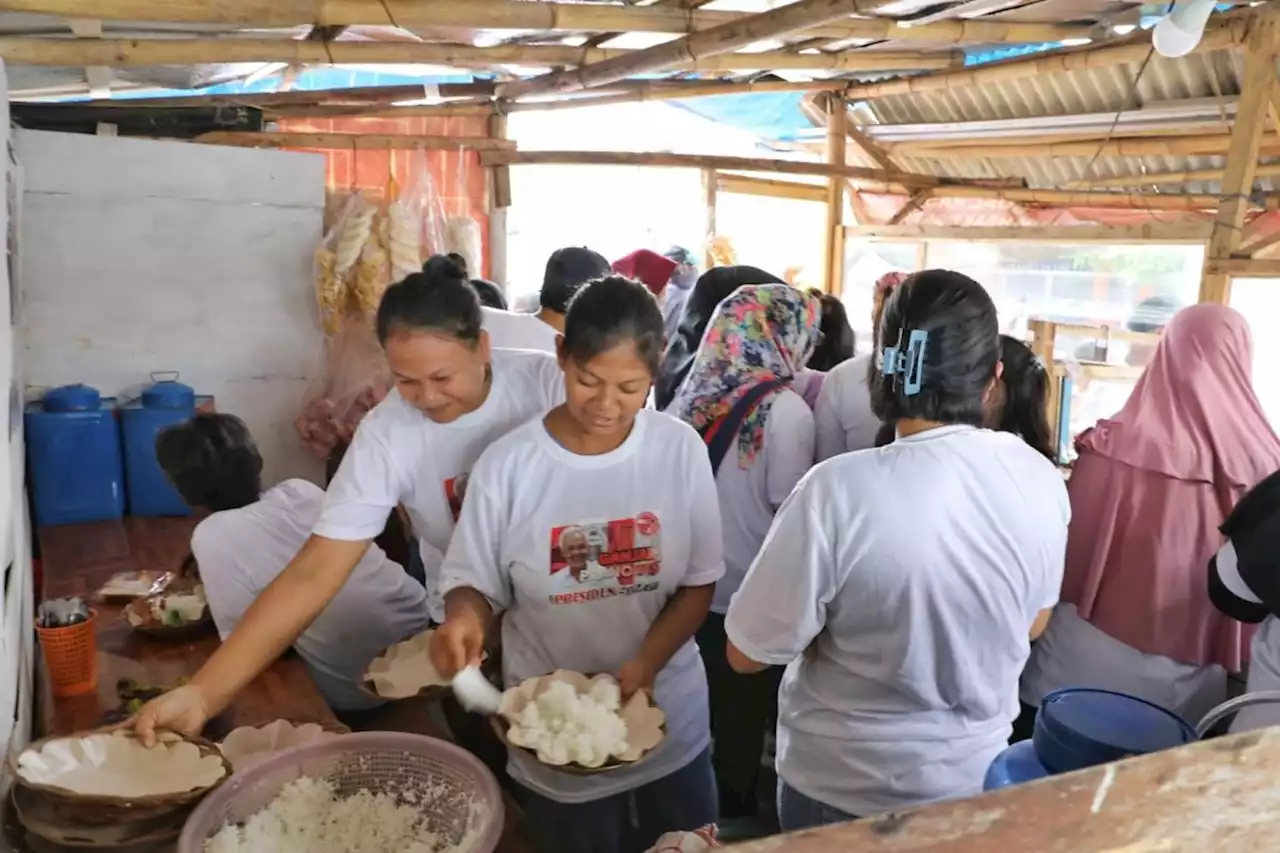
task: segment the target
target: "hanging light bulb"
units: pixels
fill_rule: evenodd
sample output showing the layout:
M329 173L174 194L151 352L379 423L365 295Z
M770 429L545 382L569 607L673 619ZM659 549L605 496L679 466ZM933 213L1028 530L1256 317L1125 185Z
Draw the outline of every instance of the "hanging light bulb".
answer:
M1180 0L1172 11L1157 23L1153 31L1153 41L1155 49L1163 56L1173 58L1184 56L1189 53L1199 44L1209 17L1217 4L1217 0Z

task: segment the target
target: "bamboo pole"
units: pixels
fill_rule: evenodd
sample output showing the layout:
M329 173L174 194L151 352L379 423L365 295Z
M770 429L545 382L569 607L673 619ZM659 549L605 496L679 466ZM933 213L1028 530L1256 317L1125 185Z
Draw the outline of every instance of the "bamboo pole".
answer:
M648 153L583 151L487 151L480 154L484 165L612 165L707 169L730 171L828 176L834 173L858 182L901 194L909 194L910 188L932 187L934 198L967 198L1000 199L1028 205L1090 207L1175 211L1201 211L1215 209L1220 197L1212 194L1156 194L1043 190L982 185L978 182L962 183L932 176L847 166L838 169L826 163L793 161L764 158L746 158L652 152ZM1280 209L1280 195L1270 195L1257 200L1267 210Z
M1151 34L1147 31L1140 31L1132 36L1095 45L1049 51L1020 58L927 75L852 86L847 93L848 100L864 100L896 95L904 95L964 89L1042 76L1142 62L1151 54ZM1221 14L1217 21L1207 28L1203 37L1193 50L1196 54L1238 46L1243 40L1249 13L1245 12Z
M356 87L345 89L332 89L226 95L206 95L127 99L128 107L167 108L221 106L247 106L261 108L322 105L341 106L364 106L385 104L425 98L429 95L444 98L455 98L493 95L495 85L492 81L479 80L465 83L443 83L432 86L415 85Z
M1226 154L1231 142L1231 134L1201 134L1177 135L1171 132L1145 136L1129 136L1107 139L1101 136L1055 142L1042 137L1016 137L954 145L923 142L897 143L889 148L892 154L920 159L975 159L1122 156L1158 156L1169 157ZM1263 138L1260 150L1264 153L1280 153L1280 136L1269 134Z
M587 64L570 71L555 72L530 79L520 80L500 86L498 92L500 97L512 99L553 92L569 92L607 85L631 76L682 67L691 62L696 66L699 61L745 48L760 41L784 36L852 15L858 11L859 0L798 0L787 5L692 33L682 38L630 53L626 56Z
M1265 127L1272 93L1275 88L1277 51L1280 47L1280 17L1273 13L1260 15L1253 19L1246 46L1241 91L1221 186L1221 199L1206 253L1206 260L1199 295L1200 302L1228 302L1231 273L1220 266L1240 245Z
M826 188L821 185L729 174L717 174L717 185L720 192L814 202L826 202L827 196Z
M1211 194L1135 193L1066 191L1029 189L1005 189L976 186L943 185L933 189L932 196L938 198L975 198L998 199L1032 205L1084 207L1121 208L1160 211L1194 211L1211 210L1217 206L1219 196ZM1280 197L1271 196L1262 200L1267 209L1280 208Z
M483 165L585 165L646 166L709 169L728 171L828 176L834 174L862 182L893 187L937 186L942 180L934 176L850 166L836 168L826 163L795 161L770 158L751 158L705 155L677 154L660 152L544 151L490 151L480 153Z
M714 168L703 168L702 173L702 179L704 198L704 250L703 269L710 269L716 264L712 250L713 242L717 234L717 214L719 183L718 174Z
M267 62L314 65L345 64L438 64L464 68L487 68L497 65L551 66L635 62L639 51L540 45L511 45L490 47L416 42L328 42L286 39L212 38L79 40L64 38L33 38L0 36L0 57L11 64L45 66L80 66L91 64L116 67ZM963 55L952 52L848 51L838 53L802 54L777 51L740 54L727 51L701 53L664 66L699 72L773 70L883 71L952 68L963 64ZM826 2L853 2L849 0L822 0Z
M1154 185L1220 181L1225 173L1221 167L1209 169L1184 170L1170 172L1138 173L1116 176L1068 181L1062 185L1062 189L1125 188ZM1280 176L1280 163L1259 164L1255 171L1255 178Z
M489 176L489 274L492 281L505 286L508 280L508 209L512 203L512 194L510 168L505 165L488 168ZM508 121L505 115L495 112L489 118L489 136L497 140L508 140Z
M293 148L356 150L404 149L498 151L515 149L515 143L509 140L484 137L425 136L413 135L345 133L213 131L197 137L194 142L242 147L280 149Z
M1127 226L1092 225L1056 226L969 226L889 225L845 226L847 237L902 240L945 240L975 242L1001 242L1020 241L1033 242L1104 243L1131 242L1184 244L1205 242L1209 235L1212 224L1204 220L1191 222L1149 223Z
M1206 276L1220 277L1228 280L1232 277L1250 277L1273 278L1280 277L1280 259L1238 258L1226 258L1216 259L1212 258L1205 261Z
M637 6L609 3L525 2L521 0L265 0L35 0L0 0L0 10L115 21L150 21L255 28L269 27L382 25L422 31L440 28L525 30L569 32L648 32L684 34L748 17L746 12L691 10L678 6ZM871 18L840 21L812 28L805 32L814 38L887 40L937 44L1041 43L1089 36L1090 26L953 20L906 28L891 20Z
M827 292L838 296L842 293L844 262L844 239L843 220L845 179L835 171L845 167L848 140L847 131L848 106L841 96L833 94L827 96L825 107L827 126L827 159L833 171L827 178L826 199L826 224L824 270L823 281Z

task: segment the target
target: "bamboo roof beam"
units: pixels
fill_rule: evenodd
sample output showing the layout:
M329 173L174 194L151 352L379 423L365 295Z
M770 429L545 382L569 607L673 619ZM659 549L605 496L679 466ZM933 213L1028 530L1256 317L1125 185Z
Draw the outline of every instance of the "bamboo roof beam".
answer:
M864 184L887 186L893 192L908 194L911 188L932 187L933 198L976 198L999 199L1030 205L1121 208L1151 210L1188 211L1212 210L1217 207L1219 196L1210 194L1172 194L1061 191L987 186L977 182L963 183L933 176L848 166L835 167L825 163L793 161L765 158L748 158L679 154L659 152L636 153L587 151L495 151L480 153L483 165L600 165L711 169L731 171L829 176L836 174ZM1271 195L1258 200L1265 209L1280 209L1280 196Z
M1138 173L1124 175L1068 181L1062 185L1062 189L1117 188L1126 188L1157 185L1221 181L1224 171L1221 167L1208 169L1186 170L1168 172ZM1280 163L1259 164L1255 172L1257 178L1280 176Z
M827 188L820 184L809 184L797 182L729 174L717 173L717 187L720 192L815 202L826 202Z
M678 6L634 6L612 3L526 2L522 0L303 0L55 0L0 0L0 10L118 21L225 25L236 27L348 26L371 25L396 26L412 30L442 28L530 30L568 32L647 32L685 34L747 17L744 12L692 10ZM849 19L812 27L805 32L810 36L841 40L856 38L938 44L1037 43L1089 36L1088 26L988 21L952 20L905 28L888 19Z
M278 149L293 148L348 150L366 150L400 149L496 151L514 149L516 144L509 140L484 137L429 136L413 135L350 133L270 132L215 131L196 137L195 142L241 147Z
M964 226L888 224L884 225L845 226L847 237L856 238L909 240L936 239L975 242L1023 241L1038 242L1077 242L1081 243L1116 242L1196 243L1207 240L1212 223L1202 221L1198 222L1143 223L1125 226L1099 225L1045 226Z
M1159 134L1150 136L1110 138L1096 137L1058 143L1045 137L1007 138L956 145L912 142L886 146L892 155L923 159L972 159L1090 157L1099 156L1117 157L1222 155L1227 152L1231 138L1230 134L1200 134L1184 135ZM1261 153L1280 153L1280 136L1268 133L1261 142Z
M637 55L645 52L548 45L513 45L489 47L415 42L325 42L285 39L214 38L81 40L57 38L0 37L0 57L10 64L48 66L98 66L115 67L236 63L241 62L282 62L301 65L355 64L439 64L463 68L484 69L499 65L555 66L634 62ZM851 50L837 53L803 54L780 52L702 54L677 65L681 71L714 72L764 70L887 71L951 68L963 65L963 54L949 51L938 53ZM846 2L850 0L820 0L824 2Z
M632 76L694 65L707 58L728 54L766 39L781 37L857 13L859 0L797 0L791 3L768 11L697 31L678 39L631 53L626 56L583 65L573 70L560 71L503 85L497 90L500 97L512 99L556 92L569 92L604 86Z
M839 175L859 182L896 187L937 186L942 180L934 176L851 166L835 167L823 162L785 160L774 158L750 158L712 155L677 154L661 152L555 151L495 151L481 153L481 163L486 166L521 165L578 165L651 166L723 171L772 173L823 176Z
M1048 75L1143 62L1152 52L1150 31L1139 31L1131 36L1090 45L1043 52L1024 57L921 76L851 86L846 97L851 101L891 96L957 90ZM1192 52L1201 53L1231 48L1242 44L1251 16L1246 10L1216 16Z
M495 84L485 79L464 83L444 83L433 86L415 85L360 87L341 89L313 90L225 95L180 96L149 98L132 98L127 101L130 107L248 106L261 108L322 105L348 106L387 105L392 103L425 98L429 95L445 98L493 95Z

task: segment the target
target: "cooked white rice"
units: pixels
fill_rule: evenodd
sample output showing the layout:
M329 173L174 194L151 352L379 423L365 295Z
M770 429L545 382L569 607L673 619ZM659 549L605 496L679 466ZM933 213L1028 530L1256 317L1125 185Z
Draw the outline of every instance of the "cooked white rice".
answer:
M334 785L325 780L303 777L286 785L268 807L255 814L242 825L227 824L204 845L206 853L407 853L466 853L474 840L469 836L457 844L451 844L430 831L422 811L410 805L400 805L388 794L373 794L363 790L350 797L337 797Z

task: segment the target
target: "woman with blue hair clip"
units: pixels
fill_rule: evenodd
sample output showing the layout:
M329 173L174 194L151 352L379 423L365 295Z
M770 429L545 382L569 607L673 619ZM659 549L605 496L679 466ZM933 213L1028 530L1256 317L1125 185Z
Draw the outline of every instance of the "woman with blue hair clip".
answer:
M729 664L742 673L787 664L780 694L777 748L780 823L788 831L979 793L988 764L1004 749L1019 708L1017 683L1033 638L1043 629L1061 586L1069 507L1062 477L1051 462L1016 435L982 429L987 401L1002 374L996 307L981 285L956 272L932 270L910 275L888 302L878 335L883 347L869 377L873 409L881 420L895 423L898 439L889 446L843 454L818 465L804 478L778 513L771 532L730 605L726 620Z

